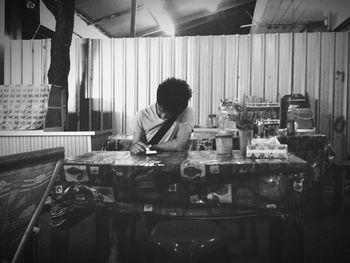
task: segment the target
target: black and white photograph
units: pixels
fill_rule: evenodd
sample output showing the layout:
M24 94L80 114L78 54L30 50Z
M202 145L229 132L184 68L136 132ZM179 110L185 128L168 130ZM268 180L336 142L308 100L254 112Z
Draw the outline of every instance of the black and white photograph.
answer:
M350 263L350 0L0 0L0 263Z

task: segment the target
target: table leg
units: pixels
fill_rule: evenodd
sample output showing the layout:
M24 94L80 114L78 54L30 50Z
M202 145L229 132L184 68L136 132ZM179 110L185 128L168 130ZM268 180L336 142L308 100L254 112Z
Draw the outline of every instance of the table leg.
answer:
M109 235L110 234L109 227L110 215L108 210L96 210L95 213L95 240L96 254L97 262L105 262L108 257L110 254L110 249L111 247Z
M55 263L63 263L68 262L69 242L69 224L67 220L60 225L51 228L51 245L50 258L51 256L50 262Z

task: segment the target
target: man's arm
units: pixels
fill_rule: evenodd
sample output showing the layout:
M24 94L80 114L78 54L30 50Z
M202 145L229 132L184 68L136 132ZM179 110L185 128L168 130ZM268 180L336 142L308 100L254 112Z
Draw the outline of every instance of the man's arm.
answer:
M133 138L133 142L131 147L130 150L133 154L139 154L145 152L147 147L146 143L146 138L144 130L138 125L137 120L135 120Z
M192 131L192 125L188 124L184 124L179 127L179 129L176 138L170 141L165 142L158 144L152 146L152 149L163 151L184 151L186 148L188 144Z

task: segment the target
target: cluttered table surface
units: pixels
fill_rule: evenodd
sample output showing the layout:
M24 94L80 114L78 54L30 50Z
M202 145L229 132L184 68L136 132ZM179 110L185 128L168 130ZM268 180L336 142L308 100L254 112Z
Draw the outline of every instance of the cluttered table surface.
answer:
M301 226L304 204L303 200L310 176L310 166L308 162L291 153L287 153L287 158L275 159L253 159L242 156L239 151L232 150L232 154L224 155L218 155L215 151L160 152L156 155L149 156L143 155L134 155L127 151L101 151L91 152L65 159L64 170L65 180L57 182L55 186L56 194L56 207L60 208L51 213L53 220L51 235L53 263L67 261L70 222L74 221L72 212L84 209L95 211L96 229L96 251L105 251L108 247L109 219L112 214L128 216L142 214L172 218L230 220L239 220L243 218L257 217L281 218L281 214L286 214L289 222L294 225Z
M303 184L307 183L309 168L309 163L291 153L284 159L254 159L243 157L239 151L232 151L232 155L219 155L214 151L163 152L153 156L139 155L134 155L127 151L96 151L66 159L64 167L66 179L74 184L83 185L88 189L93 189L89 195L86 190L77 195L80 203L109 203L124 213L143 212L155 213L160 215L191 216L209 216L213 212L205 207L215 207L217 212L218 205L222 208L221 212L223 216L232 215L241 209L246 210L256 209L261 210L277 209L287 206L283 203L288 195L300 195L305 188Z

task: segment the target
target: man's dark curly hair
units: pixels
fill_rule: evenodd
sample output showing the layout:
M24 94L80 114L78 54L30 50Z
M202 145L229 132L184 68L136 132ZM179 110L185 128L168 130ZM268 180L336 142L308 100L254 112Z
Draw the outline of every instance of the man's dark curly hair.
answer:
M183 80L174 78L169 78L159 84L157 92L157 102L162 108L168 112L173 115L178 115L185 110L188 105L188 101L192 96L192 91L187 82Z

